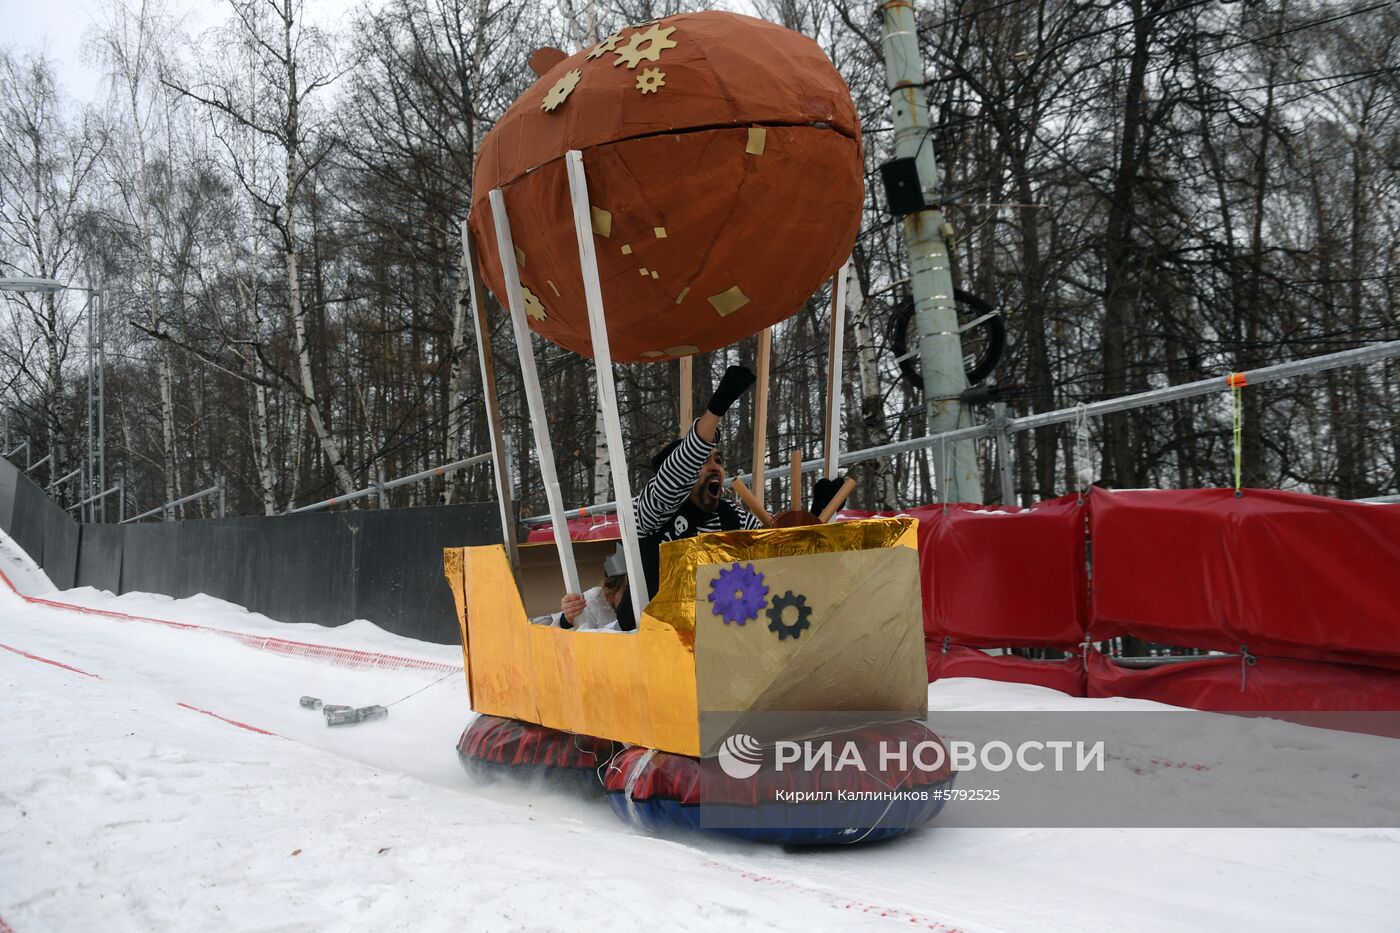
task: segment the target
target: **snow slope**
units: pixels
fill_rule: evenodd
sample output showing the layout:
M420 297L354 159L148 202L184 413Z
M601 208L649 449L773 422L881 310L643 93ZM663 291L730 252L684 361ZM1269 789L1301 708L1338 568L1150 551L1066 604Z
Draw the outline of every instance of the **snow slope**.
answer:
M88 590L59 594L9 541L0 541L0 568L28 596L207 627L187 629L30 603L0 582L0 751L0 930L327 929L411 930L601 928L907 929L962 930L1394 930L1400 837L1396 830L1167 830L931 828L868 848L789 851L691 836L667 840L638 835L619 823L605 804L466 779L456 760L455 741L470 718L457 649L399 638L362 621L336 629L282 625L208 597L111 596ZM1045 689L951 679L930 687L930 706L941 709L1079 709L1106 702L1122 708L1161 708L1126 700L1079 701ZM320 657L273 653L219 632L266 635L421 660L435 669L351 668ZM335 730L296 702L303 693L346 704L396 703L387 719ZM1147 779L1182 782L1176 773Z

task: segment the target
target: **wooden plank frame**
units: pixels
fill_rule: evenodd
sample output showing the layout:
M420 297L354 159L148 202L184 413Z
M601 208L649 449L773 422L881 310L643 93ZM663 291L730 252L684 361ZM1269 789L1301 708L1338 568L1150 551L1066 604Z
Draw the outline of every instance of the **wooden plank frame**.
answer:
M582 593L563 502L530 334L527 322L512 237L502 190L494 189L488 194L495 227L498 253L502 268L532 426L563 576L567 593Z
M519 572L519 555L516 537L514 516L515 512L501 428L499 405L490 340L490 327L484 289L480 280L477 244L466 220L460 226L465 266L468 278L468 295L471 302L475 337L480 367L496 491L501 514L503 541L512 571Z

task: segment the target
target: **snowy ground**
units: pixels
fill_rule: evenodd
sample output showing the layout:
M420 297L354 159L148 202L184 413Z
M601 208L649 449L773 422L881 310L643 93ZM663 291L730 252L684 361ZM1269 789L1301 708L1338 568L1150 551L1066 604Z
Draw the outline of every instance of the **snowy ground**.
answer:
M461 674L429 670L350 669L310 657L279 656L220 635L27 603L0 582L0 751L0 930L331 929L413 930L603 928L953 929L964 930L1395 930L1400 902L1400 830L1168 830L928 828L886 844L859 849L792 851L692 837L670 840L641 836L620 824L605 804L468 781L457 763L454 743L470 716ZM461 666L459 650L399 638L361 621L338 629L282 625L217 600L59 592L7 541L0 541L0 567L24 594L139 615ZM1079 709L1096 702L1134 708L1135 701L1084 701L1036 688L951 679L930 687L930 706L940 709ZM337 731L296 702L303 693L346 704L388 703L421 689L380 720Z

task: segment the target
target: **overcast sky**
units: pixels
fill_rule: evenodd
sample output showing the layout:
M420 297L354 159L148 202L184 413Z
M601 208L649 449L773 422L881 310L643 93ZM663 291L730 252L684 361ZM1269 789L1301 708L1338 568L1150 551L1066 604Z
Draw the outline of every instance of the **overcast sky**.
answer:
M55 62L59 78L66 91L81 103L95 102L102 94L102 77L99 69L85 61L83 50L84 37L101 21L111 0L0 0L0 43L12 50L21 52L45 49ZM183 19L185 32L193 37L224 21L229 15L228 0L165 0L165 7L171 14ZM347 10L363 4L357 0L305 0L309 21L333 30Z

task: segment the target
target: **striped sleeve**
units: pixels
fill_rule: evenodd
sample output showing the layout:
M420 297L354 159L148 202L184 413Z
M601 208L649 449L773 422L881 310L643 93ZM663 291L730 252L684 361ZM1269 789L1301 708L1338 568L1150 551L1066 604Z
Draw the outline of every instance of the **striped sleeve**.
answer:
M657 473L646 485L635 501L637 532L640 537L658 531L665 522L684 502L716 444L702 440L696 430L697 418L681 443L662 463Z

